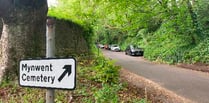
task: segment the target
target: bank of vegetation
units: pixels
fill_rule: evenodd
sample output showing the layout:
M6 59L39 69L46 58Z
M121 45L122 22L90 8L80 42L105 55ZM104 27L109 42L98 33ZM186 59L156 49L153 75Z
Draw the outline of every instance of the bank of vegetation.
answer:
M100 56L90 59L91 58L86 59L82 57L82 58L77 57L78 63L77 71L76 76L77 80L76 81L76 89L74 90L55 90L55 103L149 103L147 96L144 92L139 92L137 88L133 86L129 86L125 81L121 81L119 78L119 73L120 67L116 66L115 66L113 61L108 60L101 56ZM45 95L46 91L46 89L33 88L25 87L20 87L17 82L12 81L8 82L9 81L3 81L0 86L0 103L45 103L46 101Z
M209 34L208 30L209 26L208 11L209 4L207 0L150 0L146 1L142 0L119 0L115 1L107 0L88 0L84 1L76 0L59 0L60 4L56 7L50 9L49 15L56 16L57 18L71 20L80 24L87 28L90 28L92 32L91 36L88 35L87 37L94 37L90 39L104 44L114 44L116 43L121 45L123 50L127 44L136 44L141 46L145 48L145 52L144 57L150 60L162 62L171 64L180 63L201 63L208 64L208 60L209 56L208 53L209 49L208 48L209 42L208 38Z

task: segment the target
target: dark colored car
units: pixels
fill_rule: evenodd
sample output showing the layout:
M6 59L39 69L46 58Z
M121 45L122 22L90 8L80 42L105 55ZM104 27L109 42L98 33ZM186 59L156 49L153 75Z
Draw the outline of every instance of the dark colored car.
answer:
M126 49L125 48L125 53L126 55L139 56L143 56L144 51L143 50L143 49L135 45L128 45Z

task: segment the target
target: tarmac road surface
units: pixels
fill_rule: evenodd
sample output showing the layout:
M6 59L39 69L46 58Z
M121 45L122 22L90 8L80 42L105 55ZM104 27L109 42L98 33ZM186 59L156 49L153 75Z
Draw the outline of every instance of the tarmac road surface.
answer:
M198 103L209 103L209 74L207 73L199 72L181 68L179 67L163 64L158 64L150 62L146 60L142 57L135 57L127 55L126 56L124 52L114 52L106 50L102 50L103 54L107 57L112 59L116 61L116 64L122 66L122 68L129 70L129 71L141 76L152 81L169 90L172 91L178 95L186 98Z

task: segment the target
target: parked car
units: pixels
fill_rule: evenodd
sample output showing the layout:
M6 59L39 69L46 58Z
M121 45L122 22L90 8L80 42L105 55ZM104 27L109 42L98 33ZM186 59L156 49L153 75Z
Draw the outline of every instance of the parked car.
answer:
M97 48L102 48L103 50L104 46L105 45L101 44L96 45L99 47Z
M119 45L115 44L114 44L110 46L110 50L118 52L120 51L120 49Z
M137 56L143 56L144 50L143 52L143 48L141 48L135 45L128 45L126 49L125 48L125 53L126 55Z
M104 49L109 50L110 50L110 45L106 44L105 46L104 44Z

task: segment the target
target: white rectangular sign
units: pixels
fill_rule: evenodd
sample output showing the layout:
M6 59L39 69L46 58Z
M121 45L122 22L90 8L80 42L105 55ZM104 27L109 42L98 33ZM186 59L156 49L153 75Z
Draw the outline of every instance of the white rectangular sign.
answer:
M33 87L49 88L60 89L75 89L76 81L76 62L74 58L67 58L65 59L49 59L31 60L22 60L20 61L19 70L19 82L20 86Z

